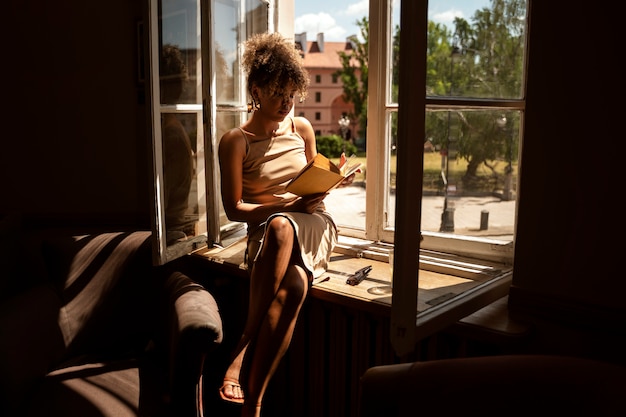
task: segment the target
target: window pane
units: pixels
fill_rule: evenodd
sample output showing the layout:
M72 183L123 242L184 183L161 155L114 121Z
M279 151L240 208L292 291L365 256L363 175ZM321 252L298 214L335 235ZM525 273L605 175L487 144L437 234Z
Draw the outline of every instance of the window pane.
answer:
M186 114L164 113L162 117L163 176L164 186L164 204L166 231L166 241L167 245L186 240L206 231L199 224L199 212L204 204L204 182L200 180L198 173L203 171L203 163L202 150L197 149L197 136L202 134L198 129L198 114Z
M390 92L391 96L390 101L393 103L397 103L398 99L398 70L399 48L400 22L400 17L399 13L401 6L401 0L391 1L391 12L392 48L390 53L391 57L389 65L391 77L390 78Z
M239 68L239 56L238 52L239 38L237 28L240 23L240 1L216 0L214 3L215 8L214 31L215 38L214 49L214 65L216 76L216 86L217 92L216 97L218 105L241 105L241 95L239 90L241 86L241 79Z
M525 45L526 1L492 1L488 0L472 2L474 10L468 9L466 0L456 0L457 6L453 8L450 1L435 0L429 2L427 95L432 96L454 96L472 98L485 98L504 99L521 98L522 86L522 66ZM442 13L447 10L464 11L456 13L452 21L446 20Z
M434 232L453 232L458 235L489 237L509 241L513 239L515 215L515 193L518 175L518 160L520 117L520 111L468 110L428 111L426 117L427 139L424 145L424 165L422 215L422 230Z
M173 104L177 103L192 104L201 103L201 95L197 85L201 68L200 63L200 39L197 24L197 0L164 0L161 4L162 9L161 28L160 84L161 96L161 104Z
M218 167L217 154L217 148L220 139L225 132L242 124L248 116L246 104L247 100L246 82L240 60L242 43L252 35L268 31L268 3L262 0L213 0L214 10L214 34L216 41L212 46L213 71L215 72L216 103L215 138L216 147L213 153L212 167ZM233 233L243 228L244 224L231 221L226 217L221 198L215 198L215 203L218 213L220 234L217 238L223 242L227 238L232 237ZM214 182L216 196L221 196L219 173L219 168L212 170L218 178Z
M388 158L387 167L388 177L387 192L387 203L385 208L384 229L395 229L395 204L396 178L397 166L396 162L397 158L397 115L398 115L397 111L392 111L389 115L387 124L389 133L388 138L387 152Z
M220 138L229 130L241 125L243 122L243 116L241 112L235 112L231 111L229 112L224 111L217 113L216 128L216 136ZM224 227L230 223L230 221L227 217L224 210L221 198L219 198L219 212L220 222L219 220L220 227ZM217 182L217 192L221 197L221 187L219 182Z

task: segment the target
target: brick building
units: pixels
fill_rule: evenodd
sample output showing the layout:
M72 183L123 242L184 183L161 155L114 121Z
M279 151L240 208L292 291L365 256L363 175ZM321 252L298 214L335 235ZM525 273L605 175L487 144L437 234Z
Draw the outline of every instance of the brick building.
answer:
M310 120L315 130L317 136L334 134L341 135L339 120L345 115L353 114L353 104L344 101L342 84L340 78L333 75L336 71L342 68L338 53L342 51L352 51L352 43L348 40L344 42L324 42L324 33L318 33L315 41L307 41L305 32L295 35L296 46L302 50L305 66L309 72L311 82L310 82L308 98L302 103L295 101L294 114L298 116L303 116ZM348 138L357 138L357 124L355 120L350 120L347 131Z

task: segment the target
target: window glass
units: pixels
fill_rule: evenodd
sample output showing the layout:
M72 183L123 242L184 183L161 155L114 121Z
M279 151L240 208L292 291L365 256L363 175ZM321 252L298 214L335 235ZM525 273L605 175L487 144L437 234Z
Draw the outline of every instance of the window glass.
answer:
M242 82L239 71L233 71L237 66L239 62L238 49L239 36L232 36L237 33L235 30L238 25L240 12L240 1L217 0L213 3L215 16L213 32L215 35L215 42L213 48L213 52L216 81L216 99L218 104L223 105L241 105L241 92Z
M425 95L426 130L411 137L424 146L423 177L419 179L422 209L421 228L425 237L421 249L442 249L512 262L512 250L499 251L491 249L514 242L520 134L523 129L523 75L526 32L526 2L520 0L428 1ZM334 54L333 69L308 67L313 80L329 75L337 92L323 91L329 108L296 106L296 114L311 114L320 152L328 152L323 138L330 135L343 140L340 149L355 154L364 166L352 186L333 190L325 201L344 235L379 242L394 242L395 219L396 159L402 153L397 136L398 65L400 54L400 0L370 0L366 8L347 0L338 0L333 15L337 20L324 29L316 19L317 41L325 44L321 51ZM161 138L167 120L176 119L189 139L192 173L186 218L195 225L182 235L220 242L220 233L239 228L227 220L221 205L216 149L223 132L242 123L247 116L245 77L240 68L241 44L252 34L270 29L270 11L277 12L274 3L261 0L211 0L202 18L210 20L201 38L200 0L152 0L151 5L158 5L158 33L150 36L159 40L157 54L162 60L168 47L178 48L186 71L178 98L172 99L170 84L176 77L163 73L155 93L160 99L154 109L164 126L155 132L156 175L160 182L168 177L164 164L165 137ZM295 0L294 39L306 39L305 16L310 16L315 5L301 0ZM164 185L160 185L157 212L165 219ZM161 220L157 226L162 237L176 222ZM419 54L409 42L402 45L402 53ZM320 91L314 93L310 104L321 101ZM304 47L307 60L313 56ZM450 238L459 239L459 243L450 244Z
M243 225L230 223L224 213L221 203L216 152L218 139L226 130L241 124L247 114L244 78L240 66L241 43L252 34L268 30L268 2L261 0L212 0L205 4L198 0L150 0L149 46L151 51L151 96L158 98L152 100L152 112L161 123L153 128L155 198L154 215L155 242L158 249L158 263L162 264L184 255L210 242L220 242L220 233L241 229Z
M201 53L199 20L199 4L197 0L161 0L150 2L151 17L158 25L151 25L150 43L152 61L151 96L159 98L152 101L152 110L160 124L154 127L153 134L156 193L155 204L155 237L159 250L159 263L164 263L192 250L206 242L206 200L204 144L200 82L201 78Z
M211 48L205 48L205 53L211 57L210 71L205 82L207 97L211 97L211 88L215 91L216 100L215 107L215 119L207 121L212 133L212 157L210 161L213 178L215 191L212 200L218 214L218 220L212 240L220 243L234 233L243 230L243 224L229 221L222 205L217 152L219 140L225 132L242 124L247 116L247 102L246 79L241 67L242 43L253 34L268 31L268 3L261 0L213 0L214 14L212 32L216 41ZM213 85L210 81L214 76L216 81Z
M485 256L492 256L490 246L494 239L505 245L514 241L519 142L523 113L523 62L525 46L526 2L517 0L440 1L428 1L426 98L426 132L411 139L423 141L424 149L421 229L427 236L421 247L441 248L438 238L462 237L460 246L484 244ZM367 93L370 105L367 109L366 151L360 154L365 159L366 185L359 190L336 189L329 195L329 210L337 210L336 218L343 234L375 240L392 241L395 224L396 155L403 150L397 147L398 62L401 53L419 53L409 44L400 46L400 1L370 0L370 12L361 13L365 28L353 41L356 55L364 48L368 55L363 59L351 59L356 73L360 65L367 65L369 78ZM359 202L359 207L350 206L351 213L341 212L347 197ZM339 80L345 83L347 79L339 74ZM354 216L355 211L366 216Z

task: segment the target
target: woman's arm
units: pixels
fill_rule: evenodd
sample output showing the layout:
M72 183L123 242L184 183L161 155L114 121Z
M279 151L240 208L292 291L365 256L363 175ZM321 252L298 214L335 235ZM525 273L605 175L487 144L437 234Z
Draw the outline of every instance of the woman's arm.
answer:
M295 117L294 119L296 130L304 140L305 144L305 151L307 162L312 160L317 154L316 142L315 133L312 125L309 120L303 117Z

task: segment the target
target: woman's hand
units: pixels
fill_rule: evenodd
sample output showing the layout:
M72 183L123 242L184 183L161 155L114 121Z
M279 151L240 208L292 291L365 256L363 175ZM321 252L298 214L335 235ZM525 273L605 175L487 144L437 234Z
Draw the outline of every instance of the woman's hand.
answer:
M302 196L288 203L288 210L293 211L308 213L310 214L316 211L316 210L321 203L328 194L326 193L321 193L319 194L314 194L310 195Z
M357 170L357 171L344 179L339 185L339 187L342 187L347 186L352 184L356 176L356 172L360 172L360 169Z
M355 172L347 177L340 183L338 187L343 187L348 186L352 184L356 176L356 173L360 173L362 172L360 168L358 168ZM338 168L340 168L346 164L347 160L346 156L344 152L342 152L339 163Z

